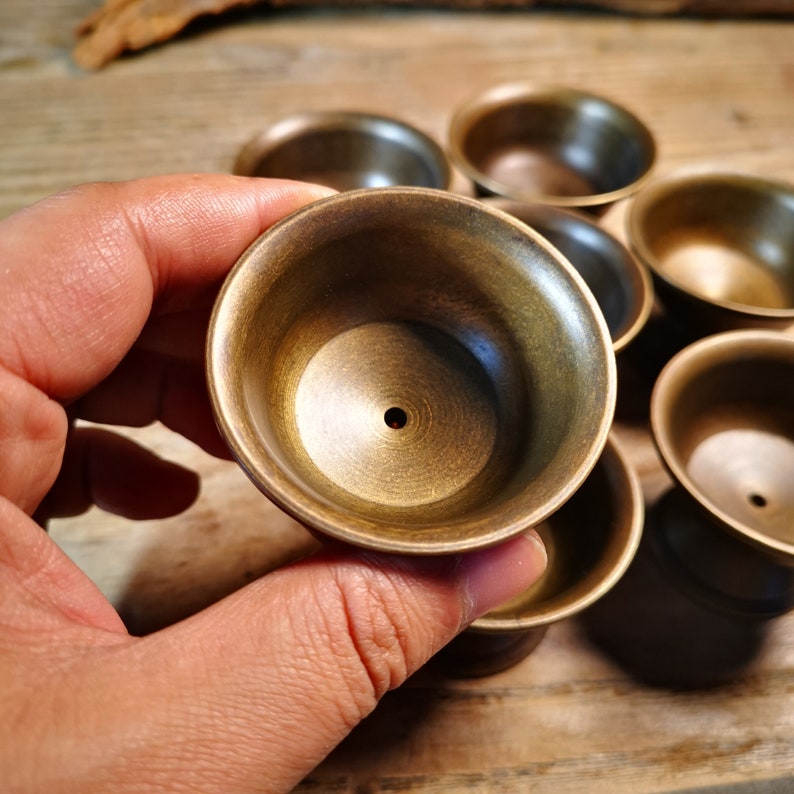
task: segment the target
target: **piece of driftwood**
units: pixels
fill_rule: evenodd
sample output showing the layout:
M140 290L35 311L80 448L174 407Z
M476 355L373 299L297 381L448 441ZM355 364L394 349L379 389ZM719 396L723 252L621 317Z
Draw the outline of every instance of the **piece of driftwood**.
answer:
M266 2L271 6L373 5L377 0L273 0L106 0L103 6L82 22L77 31L78 41L73 54L77 63L88 70L100 68L126 51L136 51L170 39L196 18L220 14L229 10ZM412 6L426 5L460 8L470 8L586 5L630 13L657 15L683 13L732 16L753 14L794 15L794 0L427 0L385 0L385 4Z

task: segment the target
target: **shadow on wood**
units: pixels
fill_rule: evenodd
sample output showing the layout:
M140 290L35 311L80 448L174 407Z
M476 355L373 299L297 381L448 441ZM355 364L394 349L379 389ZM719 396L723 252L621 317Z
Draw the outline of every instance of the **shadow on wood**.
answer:
M653 522L649 520L641 547L631 567L615 588L578 618L589 640L639 682L655 687L677 689L698 689L730 684L749 670L763 649L769 622L736 617L699 601L683 590L663 571L653 551Z

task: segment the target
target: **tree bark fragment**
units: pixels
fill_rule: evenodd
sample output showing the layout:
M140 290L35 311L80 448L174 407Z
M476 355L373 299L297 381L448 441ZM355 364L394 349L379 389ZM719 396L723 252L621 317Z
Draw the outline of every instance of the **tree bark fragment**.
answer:
M76 32L78 40L73 54L77 63L85 69L98 69L127 51L137 51L168 40L180 32L193 20L203 16L218 15L230 10L265 3L273 7L302 6L365 6L378 4L379 0L108 0L80 24ZM696 14L719 16L769 15L782 16L794 15L794 0L380 0L381 5L416 6L473 9L540 6L544 7L589 6L626 13L647 15Z

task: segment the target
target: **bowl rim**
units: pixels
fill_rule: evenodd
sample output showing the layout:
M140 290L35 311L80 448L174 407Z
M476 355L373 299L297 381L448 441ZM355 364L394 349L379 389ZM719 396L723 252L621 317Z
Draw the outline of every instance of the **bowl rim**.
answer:
M674 291L703 306L721 309L740 317L762 320L794 321L794 306L778 308L758 306L717 298L710 298L690 288L685 282L670 276L648 244L644 229L643 218L651 212L655 202L679 189L684 189L691 186L722 185L740 186L747 189L772 193L789 200L794 216L794 186L782 180L776 180L745 172L715 170L704 172L700 171L675 173L654 180L635 195L627 211L625 221L626 234L630 249L650 271L654 278Z
M513 215L543 236L543 232L521 217L521 211L545 215L553 220L557 219L585 227L604 241L619 257L632 277L639 300L636 309L612 339L613 349L616 354L625 349L639 334L645 326L651 314L655 298L653 284L649 270L617 236L613 234L591 217L576 209L540 204L530 204L511 199L494 196L481 199L484 203Z
M513 631L523 631L549 625L574 616L593 604L613 588L622 577L635 557L642 539L645 519L645 503L641 482L637 472L630 462L614 429L610 434L596 466L603 465L608 466L622 478L622 484L627 488L631 502L631 520L627 529L624 545L602 577L592 587L569 602L550 609L527 610L523 615L510 617L481 616L470 626L473 630L483 633L501 633Z
M595 208L614 203L635 193L651 178L657 157L657 145L653 133L642 119L623 105L601 94L570 87L553 85L542 86L524 82L512 82L494 86L472 96L457 107L452 116L448 130L448 146L452 162L471 181L491 194L523 202L573 208ZM617 113L622 117L632 123L645 139L650 157L647 165L637 178L622 187L610 191L575 196L550 194L513 187L491 177L471 162L464 152L465 129L473 121L483 117L506 102L526 101L531 102L543 99L552 100L564 105L574 106L583 102L590 102Z
M450 189L453 179L452 165L444 148L432 137L411 123L388 115L365 111L337 110L305 111L281 118L252 137L241 148L234 162L232 173L239 176L255 176L256 166L264 154L274 151L282 145L298 139L305 134L312 132L325 132L344 131L352 128L381 137L390 137L385 132L391 132L395 141L398 134L407 135L429 154L440 176L436 189Z
M301 523L323 535L374 550L411 554L448 554L489 547L517 535L559 508L582 483L598 460L607 439L614 415L617 388L616 363L605 321L595 301L580 275L545 239L508 214L485 206L478 200L435 189L408 187L362 189L336 194L304 206L275 224L256 239L237 261L222 285L212 311L206 340L206 375L211 404L220 431L234 457L256 486L281 509ZM562 271L565 279L572 282L596 332L594 346L603 353L603 409L588 445L584 448L576 473L563 487L528 515L509 517L492 530L467 533L467 529L475 530L482 520L468 518L445 521L446 525L455 525L462 530L457 539L415 541L378 535L374 528L397 525L379 519L355 517L352 521L349 511L337 510L325 502L321 510L308 510L322 501L309 497L303 488L280 471L276 461L269 454L264 461L256 452L254 442L240 425L232 420L235 388L224 364L224 333L232 328L251 269L268 246L281 240L300 239L299 229L307 217L335 208L335 204L375 201L388 195L401 197L413 207L420 200L467 206L496 217L523 238L529 237Z
M757 530L727 513L704 494L688 474L684 464L676 453L674 441L665 421L666 405L679 389L688 369L693 363L728 362L734 360L737 354L746 354L748 344L759 346L768 351L777 350L787 354L794 371L794 336L782 331L763 329L741 329L721 332L696 340L677 352L662 369L653 387L650 403L650 423L652 439L666 469L676 484L680 487L709 515L737 537L751 543L754 547L768 552L789 562L794 562L794 541L788 542Z

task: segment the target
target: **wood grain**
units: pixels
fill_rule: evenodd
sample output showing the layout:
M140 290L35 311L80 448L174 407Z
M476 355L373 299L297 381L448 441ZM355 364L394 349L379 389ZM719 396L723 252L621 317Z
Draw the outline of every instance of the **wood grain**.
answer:
M104 4L85 19L77 28L78 42L74 50L75 61L86 69L100 68L126 51L137 51L172 38L192 21L206 15L218 15L231 10L249 6L263 0L107 0ZM721 16L730 15L788 15L794 13L794 0L386 0L376 5L430 6L458 8L528 8L536 5L557 7L576 6L592 6L625 13L651 15L684 13ZM372 5L374 0L265 0L272 7L347 5Z
M794 27L790 22L636 18L587 13L396 10L254 10L219 23L206 23L163 47L118 60L99 73L85 74L71 61L72 31L96 6L91 0L5 0L0 6L0 217L74 182L131 178L170 171L229 171L239 148L262 127L303 109L356 108L397 115L444 141L452 109L471 94L503 81L567 84L598 91L629 106L651 126L660 145L659 174L694 168L740 169L794 181ZM555 625L532 656L504 673L480 680L450 680L430 666L385 701L298 789L303 792L541 792L597 792L640 794L792 778L794 768L794 615L757 627L729 626L696 613L649 570L639 580L676 611L661 621L648 601L638 622L620 621L620 599L580 618ZM176 519L135 524L98 512L54 523L51 534L101 586L136 632L165 626L313 547L309 535L263 500L234 465L213 460L158 426L131 433L163 454L197 468L205 480L197 505ZM615 426L641 476L649 505L669 486L647 433L642 409L648 381L624 378L638 404ZM603 218L608 227L622 235L624 204ZM697 677L713 685L688 688L681 683ZM656 669L644 666L643 649L655 655ZM469 190L459 176L454 189Z

